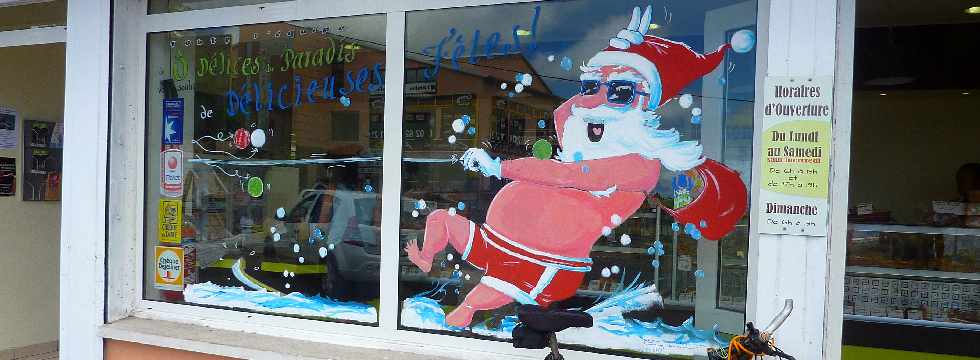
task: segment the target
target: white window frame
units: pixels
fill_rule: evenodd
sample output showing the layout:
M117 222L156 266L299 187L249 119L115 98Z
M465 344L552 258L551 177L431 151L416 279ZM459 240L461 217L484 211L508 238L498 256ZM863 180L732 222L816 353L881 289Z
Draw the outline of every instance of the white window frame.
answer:
M381 303L377 327L300 319L147 300L142 299L145 131L146 34L152 32L372 14L386 14L386 84L403 84L405 21L406 11L526 2L531 0L378 0L328 1L306 0L148 15L145 0L117 1L110 12L110 0L94 0L77 7L69 3L68 55L69 59L66 86L66 145L79 151L66 152L62 240L62 353L64 357L100 359L102 348L98 330L101 325L132 316L158 320L168 320L230 330L334 344L476 359L544 357L544 351L514 349L509 343L397 329L399 300L397 295L399 207L401 178L401 136L385 137L383 169L386 184L383 188L382 231ZM835 52L836 0L759 0L757 19L758 38L756 88L761 91L764 75L832 75L835 64L804 49L816 43L821 51ZM766 321L777 308L769 309L770 302L781 301L780 295L802 295L804 286L816 285L811 280L826 275L827 265L810 270L787 269L788 263L760 267L759 244L780 248L777 242L800 241L794 238L759 235L753 225L750 240L749 278L746 319ZM797 308L793 317L805 316L806 321L789 321L781 330L781 347L803 359L821 358L802 351L818 344L785 333L824 333L825 295L814 294L812 310ZM385 133L401 134L403 102L401 86L386 87ZM798 19L825 16L818 21L810 20L812 27L790 34L789 14ZM565 356L570 359L620 359L625 357L569 350ZM807 283L787 287L779 279L806 276ZM761 107L757 106L754 154L758 154ZM827 237L808 240L808 249L829 243ZM801 256L823 261L827 251L814 251ZM757 195L759 175L754 173L751 191ZM95 119L94 124L71 119ZM780 18L770 24L770 13ZM91 146L93 140L108 147ZM825 32L831 28L829 46ZM97 171L91 169L108 169L108 174ZM113 46L109 47L110 26ZM818 355L824 346L816 346Z
M48 26L46 27L32 28L17 30L0 31L0 48L8 47L39 45L55 43L65 43L67 35L67 26Z

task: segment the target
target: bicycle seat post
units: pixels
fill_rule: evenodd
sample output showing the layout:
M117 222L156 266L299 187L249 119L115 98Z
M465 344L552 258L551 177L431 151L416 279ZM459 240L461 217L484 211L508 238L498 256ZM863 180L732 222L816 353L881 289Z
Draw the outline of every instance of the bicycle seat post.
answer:
M549 333L549 343L551 351L551 355L550 360L561 360L564 358L560 355L556 333L552 332L553 333Z

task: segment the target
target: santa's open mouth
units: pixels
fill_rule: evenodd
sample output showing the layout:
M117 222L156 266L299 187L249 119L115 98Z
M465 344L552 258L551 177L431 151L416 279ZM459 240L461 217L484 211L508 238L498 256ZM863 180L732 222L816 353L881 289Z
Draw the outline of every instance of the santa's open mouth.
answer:
M598 124L588 123L587 126L588 139L592 142L596 142L600 141L603 135L604 131L604 124Z

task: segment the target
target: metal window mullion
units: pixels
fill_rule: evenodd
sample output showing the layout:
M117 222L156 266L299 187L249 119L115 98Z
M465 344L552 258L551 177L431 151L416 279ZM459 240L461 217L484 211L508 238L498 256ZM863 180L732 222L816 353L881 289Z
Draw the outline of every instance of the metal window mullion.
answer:
M385 102L384 112L382 208L380 286L380 298L379 326L384 329L395 330L397 326L398 312L398 286L400 243L399 238L402 172L401 162L402 152L402 127L405 51L405 11L387 13L386 28Z

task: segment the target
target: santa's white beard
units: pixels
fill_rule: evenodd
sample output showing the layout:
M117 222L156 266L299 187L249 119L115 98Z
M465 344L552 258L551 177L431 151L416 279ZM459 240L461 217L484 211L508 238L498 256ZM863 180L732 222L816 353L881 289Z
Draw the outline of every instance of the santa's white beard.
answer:
M664 167L672 171L681 171L690 169L704 162L702 155L702 147L695 141L680 141L680 135L675 129L663 130L658 129L660 124L659 116L651 112L638 109L622 110L605 106L590 109L573 106L571 114L565 123L562 138L562 150L558 157L563 161L571 162L579 158L583 160L597 159L632 154L638 154L649 159L659 159ZM593 142L589 139L588 126L590 124L603 124L602 135L599 141Z

